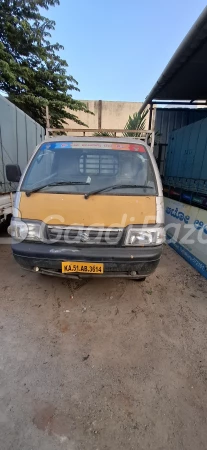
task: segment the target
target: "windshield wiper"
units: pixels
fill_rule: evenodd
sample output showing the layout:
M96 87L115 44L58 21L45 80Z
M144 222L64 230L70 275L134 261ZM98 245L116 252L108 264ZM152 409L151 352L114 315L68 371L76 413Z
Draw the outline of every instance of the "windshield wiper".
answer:
M26 191L26 195L29 197L31 194L39 191L44 188L53 186L70 185L86 185L90 184L86 182L72 181L60 181L58 182L48 183L44 185L42 185L33 189L29 190Z
M150 186L143 185L131 184L115 184L117 185L113 185L102 188L92 191L89 192L84 195L85 199L88 199L91 195L95 195L99 193L104 191L116 189L121 188L141 188L150 189L154 189L154 187Z

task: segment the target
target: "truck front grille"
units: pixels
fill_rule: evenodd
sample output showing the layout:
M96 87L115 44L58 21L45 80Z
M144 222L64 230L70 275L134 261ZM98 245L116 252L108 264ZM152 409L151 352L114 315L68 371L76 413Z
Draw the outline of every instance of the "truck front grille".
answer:
M59 243L71 244L90 245L106 245L115 246L119 243L123 233L123 228L110 228L88 227L52 226L48 226L48 237L50 242Z

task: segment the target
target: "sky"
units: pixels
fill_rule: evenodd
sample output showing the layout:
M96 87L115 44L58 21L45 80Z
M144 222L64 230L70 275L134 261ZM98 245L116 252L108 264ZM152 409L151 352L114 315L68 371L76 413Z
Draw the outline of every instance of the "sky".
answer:
M65 46L61 55L67 62L69 66L68 71L78 82L79 92L72 93L74 98L85 100L136 101L135 102L143 101L159 77L178 46L206 5L206 0L83 0L60 0L60 6L52 7L48 11L44 11L44 15L56 21L56 26L51 39Z

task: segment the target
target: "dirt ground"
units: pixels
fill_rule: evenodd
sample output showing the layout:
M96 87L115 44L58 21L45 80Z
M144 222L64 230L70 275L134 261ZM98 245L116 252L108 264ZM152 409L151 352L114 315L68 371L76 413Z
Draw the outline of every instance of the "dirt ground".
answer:
M166 247L158 271L143 283L125 280L97 279L86 281L72 281L42 276L23 271L14 261L9 247L4 244L1 248L0 272L0 450L149 450L207 450L207 341L206 337L207 315L207 282L192 269L172 250Z

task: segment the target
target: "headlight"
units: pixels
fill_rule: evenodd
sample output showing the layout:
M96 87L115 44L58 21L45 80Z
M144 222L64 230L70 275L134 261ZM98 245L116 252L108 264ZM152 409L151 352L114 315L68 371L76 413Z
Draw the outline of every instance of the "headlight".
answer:
M165 235L164 228L162 227L141 227L139 228L130 228L127 232L125 243L126 246L146 246L161 245L165 240Z
M8 232L15 240L22 241L26 240L31 241L42 241L43 237L43 224L42 222L32 221L24 221L20 219L13 218L9 227L8 228Z

